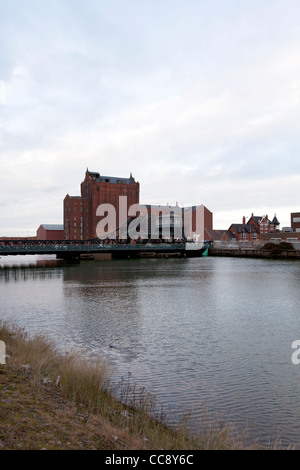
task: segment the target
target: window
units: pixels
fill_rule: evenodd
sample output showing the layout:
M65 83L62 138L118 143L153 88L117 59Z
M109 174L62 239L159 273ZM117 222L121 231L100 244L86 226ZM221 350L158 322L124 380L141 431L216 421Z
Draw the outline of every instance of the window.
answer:
M293 217L293 222L296 223L300 222L300 217Z

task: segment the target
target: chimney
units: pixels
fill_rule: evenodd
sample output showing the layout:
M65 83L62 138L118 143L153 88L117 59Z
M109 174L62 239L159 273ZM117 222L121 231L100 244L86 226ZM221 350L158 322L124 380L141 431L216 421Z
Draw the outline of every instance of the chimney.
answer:
M243 216L242 222L245 226L246 223L246 219L245 216Z

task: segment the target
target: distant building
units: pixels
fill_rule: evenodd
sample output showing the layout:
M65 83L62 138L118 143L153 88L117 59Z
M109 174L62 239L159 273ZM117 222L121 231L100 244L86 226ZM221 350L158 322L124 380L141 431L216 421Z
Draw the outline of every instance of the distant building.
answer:
M250 218L247 223L247 224L251 224L255 226L259 232L260 233L268 233L278 231L279 227L280 224L275 214L271 222L270 219L269 221L268 215L262 216L254 216L252 212L252 214ZM245 224L245 220L244 218L244 222Z
M63 225L46 224L42 224L37 230L37 240L64 240L64 229Z
M203 204L184 208L179 207L177 203L173 206L168 205L143 205L139 203L139 183L135 181L131 173L129 178L124 178L104 176L96 172L92 172L87 169L84 180L81 184L81 196L70 196L68 193L64 199L64 232L66 240L88 240L99 238L98 227L106 222L105 204L113 206L115 213L115 227L113 231L107 230L107 237L124 241L143 239L166 239L171 240L184 238L198 241L206 239L205 229L212 230L212 213ZM101 206L102 215L96 210ZM121 203L124 210L119 211Z
M183 222L185 225L185 232L186 238L191 239L192 237L195 241L200 242L206 240L207 230L213 230L213 213L207 208L202 204L183 208Z
M251 216L247 222L245 217L243 217L242 224L233 224L228 228L234 235L237 241L242 241L253 242L261 238L261 234L272 233L277 232L280 224L275 214L271 222L267 215L263 216L255 216L252 212Z
M229 230L216 230L205 228L205 240L210 241L217 242L233 242L235 241L235 237L233 233Z
M235 223L231 224L228 230L214 230L206 231L207 239L217 243L224 242L229 242L233 243L238 242L242 242L251 245L261 238L262 234L275 233L279 231L279 222L276 216L276 214L272 220L269 220L268 215L262 216L256 216L252 213L248 221L246 221L246 217L243 216L242 223Z
M229 231L233 234L236 241L251 242L256 241L259 237L259 229L253 224L245 224L241 223L243 224L233 224L229 227Z
M148 215L150 216L149 223L156 231L158 238L184 239L196 241L202 241L206 239L206 235L205 230L212 230L213 224L213 213L203 205L204 204L186 207L180 207L177 202L175 206L165 205L147 205ZM153 238L153 232L151 232L151 237Z
M282 242L287 242L292 244L296 250L300 250L300 232L278 231L280 232L262 234L260 238L260 241L262 245L269 242L278 244Z
M291 226L293 231L296 232L300 232L300 212L296 212L298 213L291 213Z

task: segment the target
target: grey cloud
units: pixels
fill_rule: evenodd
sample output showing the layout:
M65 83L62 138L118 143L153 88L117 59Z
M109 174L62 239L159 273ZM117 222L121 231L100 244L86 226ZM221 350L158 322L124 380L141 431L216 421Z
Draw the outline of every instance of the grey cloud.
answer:
M9 191L10 181L16 182L17 198L28 203L28 225L35 227L46 220L40 219L49 194L59 220L64 193L77 192L86 167L108 174L129 174L130 170L141 183L141 199L148 203L155 199L203 203L213 210L233 208L236 184L240 190L242 182L263 200L261 183L270 182L264 198L270 206L276 199L276 188L272 189L272 182L279 178L291 178L300 174L299 161L299 137L300 70L298 58L300 43L297 2L265 1L242 2L215 0L209 2L170 0L153 1L139 0L120 1L38 0L16 1L2 4L0 19L0 43L1 47L0 78L6 85L7 104L0 106L0 159L7 172L0 176L1 191ZM2 224L10 225L9 201L1 215ZM288 212L291 201L287 191L282 203ZM32 190L39 200L29 199ZM243 196L238 203L247 203L247 197Z

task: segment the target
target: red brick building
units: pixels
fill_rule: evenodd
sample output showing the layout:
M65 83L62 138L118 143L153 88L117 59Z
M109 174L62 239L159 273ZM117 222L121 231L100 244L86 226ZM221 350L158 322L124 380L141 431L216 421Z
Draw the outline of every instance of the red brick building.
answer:
M37 235L36 239L39 240L64 240L64 229L63 225L46 224L42 224L37 230Z
M187 239L193 239L198 242L203 241L207 239L206 235L208 230L213 230L213 213L207 208L202 204L200 205L194 206L183 209L183 216L185 227L185 235Z
M259 237L259 229L256 228L254 224L245 224L241 223L243 224L232 224L229 228L229 230L233 235L236 241L251 242L255 241L260 238Z
M210 241L223 243L222 242L228 243L231 242L233 243L235 241L235 237L233 233L229 230L216 230L205 228L205 240Z
M139 183L135 181L131 174L129 178L121 178L104 176L99 173L91 172L87 168L84 180L81 184L81 196L66 195L64 202L64 231L66 240L88 240L100 237L98 228L107 221L107 213L103 207L106 203L113 208L115 223L114 230L107 229L107 235L112 234L112 238L118 238L123 241L128 238L135 239L154 239L158 238L165 239L175 239L182 238L184 232L186 239L205 240L205 228L212 230L212 213L203 204L186 208L180 208L176 202L176 206L155 206L139 204ZM142 221L143 214L147 220L146 225ZM100 206L103 211L101 215L97 210ZM123 212L119 207L123 203ZM132 207L132 213L128 210Z
M250 218L247 223L248 224L254 225L259 232L260 233L272 233L278 230L280 224L275 214L274 217L271 222L271 220L269 220L268 215L262 216L254 216L252 212L252 214ZM245 223L245 218L243 218L243 223Z
M127 213L130 206L139 203L139 183L135 181L131 174L129 178L122 178L103 176L96 172L90 172L87 168L84 181L81 184L81 196L73 196L67 195L64 200L64 221L65 239L80 240L92 239L97 237L96 229L98 223L103 217L96 215L97 208L103 204L109 204L115 207L116 215L116 227L119 227L119 196L126 196L127 200Z
M206 239L205 229L212 230L213 222L213 214L203 204L189 207L179 207L177 202L175 206L167 205L147 205L148 216L152 219L151 223L152 227L151 233L152 239L155 232L162 238L182 239L184 236L187 240L202 241Z
M261 238L262 234L270 234L277 233L280 225L276 216L276 214L272 220L269 220L268 216L255 216L253 213L247 222L244 216L241 223L235 223L231 224L228 230L214 230L206 231L207 239L216 242L231 242L229 243L242 242L251 245Z
M247 222L245 217L243 217L242 224L233 224L229 227L229 231L231 231L238 242L254 242L260 239L261 234L269 233L273 233L278 231L279 223L275 214L273 221L269 220L268 215L262 216L256 216L255 217L253 213Z
M291 226L293 231L296 232L300 232L300 212L296 213L291 213Z

